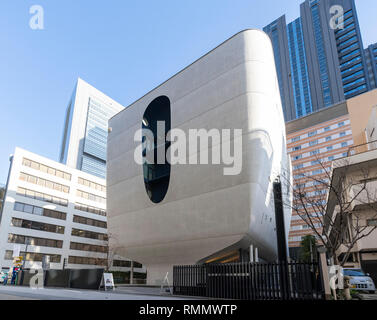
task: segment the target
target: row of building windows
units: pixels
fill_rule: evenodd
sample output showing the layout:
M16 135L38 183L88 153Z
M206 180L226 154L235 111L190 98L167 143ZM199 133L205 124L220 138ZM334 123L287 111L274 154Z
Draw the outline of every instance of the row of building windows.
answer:
M94 232L85 230L77 229L73 228L71 234L73 236L81 237L99 240L107 241L108 239L108 238L107 234Z
M107 228L107 223L104 221L97 220L84 217L76 215L74 215L73 218L73 222L77 223L84 224L101 228Z
M68 200L59 197L53 196L39 192L19 187L17 189L17 195L18 195L41 201L52 203L63 206L68 206Z
M49 256L50 258L50 262L55 263L60 263L61 259L61 255L51 254L46 254L29 252L25 254L25 252L20 252L21 256L25 257L24 258L24 260L32 262L42 262L43 258L43 256ZM13 251L11 250L6 250L4 258L6 260L13 260Z
M299 140L304 139L308 137L312 137L318 134L322 133L322 130L314 130L305 135L301 136L297 136L291 139L291 143L301 141ZM337 128L339 128L345 126L345 121L342 121L336 124ZM331 128L332 127L328 126L324 128L323 127L323 132L327 132L331 130ZM332 129L335 130L335 128Z
M88 200L98 202L104 204L106 204L106 198L89 193L85 192L86 191L77 190L77 196Z
M94 207L79 203L75 203L75 209L82 211L96 214L102 216L106 216L106 212L105 210Z
M58 183L54 182L38 177L28 174L24 173L20 173L20 180L23 181L34 184L36 184L43 187L55 190L60 192L69 193L69 187Z
M35 221L28 220L16 218L12 218L11 225L11 226L23 228L49 232L55 233L64 234L65 227L51 224L43 223Z
M70 249L73 250L86 251L90 252L94 252L107 253L108 251L108 247L106 246L102 246L89 244L73 242L70 242Z
M88 187L102 192L106 192L106 187L102 185L79 177L78 179L78 183L80 184Z
M16 211L28 213L43 216L59 219L64 220L66 220L66 214L67 213L54 210L53 210L31 205L18 202L15 202L14 206L14 210Z
M318 150L311 150L308 156L313 156L319 153L320 153L320 149L316 149ZM310 141L314 143L309 143L309 146L312 147L317 146L320 142L317 140L313 140L315 141ZM348 142L346 141L344 141L340 143L340 148L344 148L348 146ZM324 151L331 151L334 149L335 145L331 145L333 146L327 146ZM302 150L302 146L297 146L292 148L292 151L298 151ZM306 153L298 155L292 158L295 160L301 159ZM346 132L342 132L339 134L339 138L344 138L347 134ZM328 136L330 137L326 137L325 142L328 142L332 140L332 137Z
M63 241L61 240L49 239L44 238L32 237L22 235L14 234L9 234L8 237L8 242L10 243L25 244L36 246L50 247L57 248L62 248L63 246Z
M96 258L88 257L70 256L68 258L68 263L73 264L95 265L106 266L107 264L107 260L105 259Z
M48 174L53 175L66 180L71 180L71 174L53 168L42 164L35 161L24 158L23 159L23 165L31 168L37 170L41 171Z

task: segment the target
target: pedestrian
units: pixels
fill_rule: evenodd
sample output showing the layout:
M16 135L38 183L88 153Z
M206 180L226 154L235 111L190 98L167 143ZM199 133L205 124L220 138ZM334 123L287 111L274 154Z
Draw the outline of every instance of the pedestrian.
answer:
M16 284L17 271L14 269L12 273L11 284L14 285Z

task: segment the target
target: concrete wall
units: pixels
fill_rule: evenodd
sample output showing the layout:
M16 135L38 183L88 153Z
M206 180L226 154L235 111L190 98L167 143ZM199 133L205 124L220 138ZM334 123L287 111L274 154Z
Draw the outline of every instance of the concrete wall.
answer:
M251 243L257 247L261 258L270 261L276 259L276 241L272 186L277 175L284 173L289 180L289 162L286 152L285 130L271 42L266 34L257 30L247 30L237 34L144 96L111 119L109 123L111 130L108 140L107 170L108 222L109 232L116 235L119 244L118 252L146 265L149 284L158 284L168 271L171 278L173 265L192 264L203 260L217 252L225 252L240 248L248 249ZM164 94L171 100L171 128L181 128L186 134L191 129L242 129L242 170L240 174L232 176L223 176L224 165L172 165L169 189L162 202L155 204L150 200L145 190L142 167L134 161L134 152L139 143L134 141L135 131L141 128L143 113L151 101ZM288 235L290 212L286 210L286 234ZM187 153L187 159L195 157L197 153ZM220 145L210 145L209 153ZM230 142L241 141L241 136L237 136Z

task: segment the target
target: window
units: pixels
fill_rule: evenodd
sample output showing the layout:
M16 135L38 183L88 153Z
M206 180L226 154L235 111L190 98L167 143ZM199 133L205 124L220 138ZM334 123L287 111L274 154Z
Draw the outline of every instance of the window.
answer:
M345 125L345 122L340 122L339 124L338 122L338 127L341 127Z
M93 207L79 203L75 203L75 209L82 211L91 213L103 216L106 216L106 212L105 210L94 207Z
M86 257L73 256L69 256L68 259L68 263L73 264L78 264L93 265L97 265L106 266L107 264L107 260L105 259L96 258Z
M327 149L327 151L332 151L333 150L333 146L329 146L325 149Z
M58 219L65 220L66 220L66 214L67 213L54 210L44 208L36 206L33 206L26 204L18 202L15 202L14 206L14 210L17 211L29 213L42 216L45 216Z
M334 160L334 156L330 156L329 158L328 156L328 161L333 161Z
M24 173L20 173L20 180L24 181L44 187L56 190L61 192L68 193L69 193L69 187L64 185L47 180L34 176Z
M75 215L73 217L73 222L83 224L89 225L102 228L107 228L107 223L103 221L87 218L81 216Z
M294 157L293 158L294 161L302 159L302 155L298 155Z
M301 150L301 146L296 146L292 148L292 151L297 151Z
M113 267L131 267L131 261L119 260L114 260L113 263Z
M162 146L167 149L170 147L170 142L165 140L165 135L171 130L171 114L170 101L167 96L159 96L150 103L143 114L143 119L141 124L142 130L151 130L153 133L153 137L150 141L148 136L143 142L157 147L142 149L142 155L143 159L152 159L157 160L158 149ZM168 190L170 179L170 172L171 168L169 163L167 162L163 164L157 164L157 161L154 161L155 164L151 164L150 161L145 161L143 165L144 182L147 195L153 203L160 203L164 198ZM165 121L165 132L162 136L157 134L157 121Z
M329 126L324 128L324 132L326 132L330 131L330 127Z
M86 191L77 190L77 196L88 200L101 203L106 204L106 198L89 193L85 192Z
M292 142L296 142L300 141L300 136L298 136L291 139Z
M341 145L342 149L343 147L347 147L348 145L348 143L346 142L342 142Z
M310 154L312 156L319 154L319 150L313 150L315 151L311 151Z
M51 175L55 175L56 176L70 181L71 179L71 174L52 168L37 162L29 159L23 158L23 165L43 172Z
M72 230L71 235L74 236L87 238L106 241L108 240L107 234L94 232L85 230L83 230L72 228Z
M296 170L302 169L303 168L303 164L300 164L296 166L295 165L293 169Z
M65 227L51 224L43 223L35 221L27 220L26 219L12 218L11 222L11 226L23 228L49 232L55 233L64 234Z
M108 249L108 247L104 246L96 245L81 243L74 242L70 242L70 249L72 250L85 251L94 252L107 253Z
M43 260L43 256L49 256L50 258L50 262L55 263L60 263L61 259L61 255L51 254L33 253L27 252L29 253L21 252L20 251L21 256L23 256L25 261L40 262ZM7 260L13 260L13 251L11 250L7 250L5 253L4 259Z
M26 189L24 188L18 187L17 190L17 195L18 195L38 200L52 203L63 206L68 206L68 200L66 199L61 198L49 195L31 190Z
M318 140L313 140L315 141L310 141L309 144L309 146L313 146L318 144Z
M373 226L373 227L377 226L377 219L370 219L368 220L367 221L367 226Z
M308 137L311 137L317 134L317 131L316 130L308 133Z
M63 244L63 241L61 240L50 239L33 237L28 237L23 235L9 234L8 237L8 243L13 243L24 244L28 243L29 245L38 246L50 247L57 248L62 248Z
M342 137L344 137L346 134L346 132L340 132L339 136Z
M325 138L326 142L330 141L333 139L331 138L333 137L329 136Z
M78 179L78 183L85 186L102 192L106 192L106 187L102 185L79 177Z

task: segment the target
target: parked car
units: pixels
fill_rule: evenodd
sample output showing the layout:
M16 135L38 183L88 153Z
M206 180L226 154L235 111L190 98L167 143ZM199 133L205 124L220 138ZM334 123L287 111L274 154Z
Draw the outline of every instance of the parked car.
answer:
M369 275L369 274L364 273L362 269L352 268L344 268L342 273L346 276L350 276L351 277L350 281L351 289L361 291L368 291L368 292L373 294L376 290L375 285L372 279Z
M8 276L8 274L3 272L2 270L0 273L0 283L4 283L4 279Z

